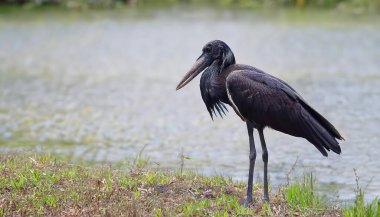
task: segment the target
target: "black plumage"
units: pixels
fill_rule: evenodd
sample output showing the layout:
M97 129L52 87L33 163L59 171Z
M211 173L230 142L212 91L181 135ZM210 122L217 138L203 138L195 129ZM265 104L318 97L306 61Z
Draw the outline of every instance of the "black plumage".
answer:
M226 85L231 99L236 106L240 113L245 119L255 123L258 127L265 127L267 126L279 131L293 136L307 138L324 156L328 156L326 150L332 150L339 154L341 150L336 139L343 139L333 125L306 103L298 93L283 82L276 78L253 68L240 70L239 65L235 65L225 70L231 71L226 80Z
M200 56L192 68L185 76L177 87L177 91L191 81L195 76L203 71L200 82L200 87L202 98L210 115L212 118L218 114L221 116L227 111L225 104L230 105L241 119L246 122L249 137L250 149L250 164L247 194L247 204L252 203L252 179L256 154L253 135L254 127L258 130L263 151L264 169L264 200L269 202L267 176L267 171L268 155L264 138L263 131L264 127L269 127L281 132L294 136L305 138L311 143L325 156L328 156L327 151L331 150L339 155L342 152L337 140L342 140L343 138L333 125L313 108L289 85L283 81L254 67L246 65L236 64L234 55L228 45L221 41L216 40L210 42L205 45Z

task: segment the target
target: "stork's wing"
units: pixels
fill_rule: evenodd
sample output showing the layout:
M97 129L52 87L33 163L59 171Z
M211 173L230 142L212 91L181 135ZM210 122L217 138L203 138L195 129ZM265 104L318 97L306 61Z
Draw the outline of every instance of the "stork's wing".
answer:
M338 131L321 115L308 105L296 91L283 81L261 71L252 70L240 70L232 72L227 78L226 83L229 98L236 112L245 119L255 123L261 126L267 126L284 133L299 137L307 138L324 156L328 156L326 150L332 150L337 153L341 152L339 145L335 138L342 139Z

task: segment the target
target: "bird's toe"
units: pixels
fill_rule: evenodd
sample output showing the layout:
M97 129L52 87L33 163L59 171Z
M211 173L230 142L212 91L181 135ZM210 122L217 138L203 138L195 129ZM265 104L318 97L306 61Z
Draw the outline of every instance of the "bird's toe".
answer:
M244 202L244 207L248 207L247 208L251 206L253 204L253 200L251 199L246 199Z
M262 202L269 203L269 197L265 196L264 196L262 200L264 201Z

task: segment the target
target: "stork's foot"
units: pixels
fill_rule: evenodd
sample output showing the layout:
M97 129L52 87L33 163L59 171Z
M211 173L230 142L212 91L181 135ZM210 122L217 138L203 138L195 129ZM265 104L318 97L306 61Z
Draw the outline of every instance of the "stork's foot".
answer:
M250 199L247 198L244 202L244 207L248 208L249 207L253 204L253 202L252 198Z
M264 196L262 200L264 201L262 202L269 203L269 196Z

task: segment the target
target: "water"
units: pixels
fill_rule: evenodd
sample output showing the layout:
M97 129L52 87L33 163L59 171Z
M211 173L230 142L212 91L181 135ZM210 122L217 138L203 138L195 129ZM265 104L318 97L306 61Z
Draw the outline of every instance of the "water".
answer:
M325 159L313 146L303 139L295 138L267 129L265 133L269 152L269 168L271 184L275 187L284 183L288 172L298 157L295 176L307 171L315 172L321 189L331 196L338 195L342 200L354 197L355 179L353 168L356 168L362 185L367 185L368 199L380 194L380 164L378 160L380 153L380 30L377 24L347 23L332 25L321 23L290 23L249 14L242 16L228 13L220 14L212 12L168 13L162 12L143 18L134 18L123 16L68 20L63 17L56 17L44 19L16 20L1 18L0 25L0 127L1 150L6 151L21 147L28 147L41 151L65 153L101 161L116 161L133 158L145 146L143 154L162 167L180 168L178 156L181 152L192 158L185 161L185 168L195 169L205 174L220 174L240 180L246 180L248 165L248 140L244 123L235 115L231 108L227 118L211 121L200 96L197 78L180 91L175 91L176 85L198 56L204 44L213 39L221 39L227 42L234 52L238 63L251 64L287 81L315 108L332 122L347 140L342 143L342 155L332 154ZM258 157L255 176L262 177L262 161ZM259 157L262 150L257 142Z

